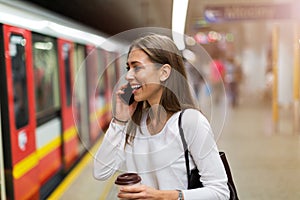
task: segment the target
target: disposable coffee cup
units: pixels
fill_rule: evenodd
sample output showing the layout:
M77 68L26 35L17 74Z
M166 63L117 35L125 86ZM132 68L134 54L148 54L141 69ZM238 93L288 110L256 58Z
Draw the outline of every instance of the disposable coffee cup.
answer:
M120 174L115 181L115 184L120 187L125 186L130 186L137 185L141 184L141 177L136 173L122 173L124 174Z

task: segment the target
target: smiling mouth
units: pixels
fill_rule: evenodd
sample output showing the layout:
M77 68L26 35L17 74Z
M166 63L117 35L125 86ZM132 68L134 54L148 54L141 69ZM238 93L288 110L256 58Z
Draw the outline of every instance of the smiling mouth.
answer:
M133 89L136 90L142 87L142 85L135 85L130 87Z
M142 85L134 85L130 87L133 89L133 93L142 87Z

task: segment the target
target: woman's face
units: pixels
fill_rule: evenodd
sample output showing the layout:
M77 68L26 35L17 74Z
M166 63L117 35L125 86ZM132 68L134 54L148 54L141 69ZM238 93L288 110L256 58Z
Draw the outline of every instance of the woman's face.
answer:
M160 68L157 68L153 62L149 58L145 52L139 49L133 48L129 54L127 62L128 70L126 75L126 79L134 90L133 91L135 101L139 102L140 101L147 101L151 105L158 104L160 100L162 93L163 89L160 83Z

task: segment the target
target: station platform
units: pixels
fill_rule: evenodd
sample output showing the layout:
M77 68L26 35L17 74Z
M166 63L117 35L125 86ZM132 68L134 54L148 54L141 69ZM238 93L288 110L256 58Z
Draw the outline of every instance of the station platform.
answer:
M117 199L116 197L117 189L114 185L114 181L117 175L112 177L106 181L99 181L93 178L93 156L96 152L102 141L103 136L94 146L82 159L66 177L62 182L47 199L52 200L56 200L58 199L63 200L67 200L71 199L76 200L86 199L91 200L100 200Z
M269 102L264 102L259 98L250 98L244 97L236 108L227 110L226 119L221 136L217 141L219 149L225 151L228 160L230 164L234 180L241 200L280 200L284 199L289 200L296 200L300 199L299 181L300 177L300 134L293 132L293 124L291 108L281 108L278 123L274 124L272 120L272 108ZM92 156L100 144L101 140L91 151L91 153L86 155L78 165L52 194L48 199L60 199L65 200L70 199L77 200L86 199L93 200L116 199L117 190L114 184L115 176L104 182L98 181L94 179L92 173L93 161Z

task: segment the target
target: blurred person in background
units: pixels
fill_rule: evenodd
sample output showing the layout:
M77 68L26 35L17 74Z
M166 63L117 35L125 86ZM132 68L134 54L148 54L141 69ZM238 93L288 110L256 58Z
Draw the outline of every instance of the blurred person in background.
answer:
M126 79L133 89L134 101L131 105L126 104L120 97L124 92L126 84L121 86L116 93L116 98L114 116L106 133L103 141L94 158L94 177L100 180L106 180L118 171L133 172L138 173L142 179L142 184L137 186L122 186L117 196L122 199L151 199L186 200L229 199L229 189L227 185L227 176L219 154L212 130L208 121L195 105L190 90L182 57L178 49L172 40L166 36L151 34L134 41L129 49L127 60L127 70ZM197 167L204 187L188 190L188 183L183 144L180 136L178 124L179 116L182 110L186 110L182 116L182 126L189 151L191 169Z
M241 83L242 79L242 70L240 66L234 59L231 55L230 57L228 57L224 64L226 69L225 77L224 81L225 83L228 96L229 96L230 104L233 108L237 106L238 105L239 91L239 84Z
M203 87L204 82L204 78L203 78L202 74L199 69L198 69L194 66L188 60L184 59L184 63L186 68L187 74L191 84L195 97L199 102L202 87Z
M224 88L224 82L223 82L225 74L225 68L223 60L221 58L221 53L220 51L216 51L211 55L213 60L212 61L210 65L210 76L211 92L213 100L214 103L218 104L220 101L223 94Z
M264 99L268 104L272 99L272 91L273 87L274 77L272 68L267 68L265 74L265 82L264 95Z

